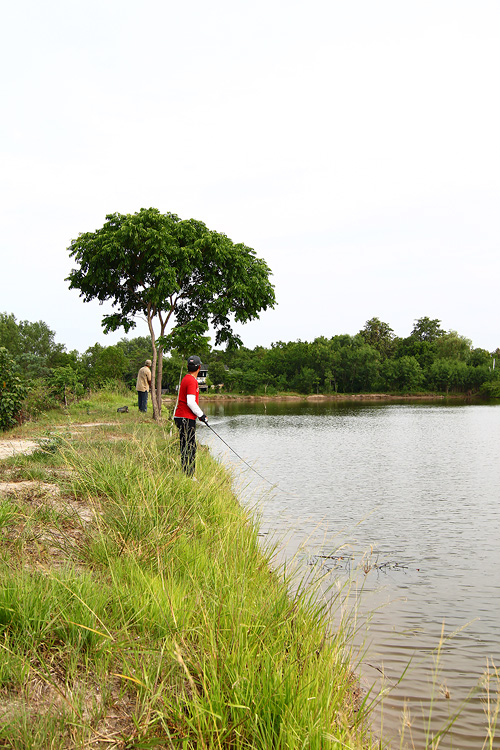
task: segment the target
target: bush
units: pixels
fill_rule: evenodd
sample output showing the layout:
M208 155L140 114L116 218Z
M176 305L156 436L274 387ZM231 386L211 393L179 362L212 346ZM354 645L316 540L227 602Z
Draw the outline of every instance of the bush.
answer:
M483 383L481 389L481 395L486 398L495 399L500 399L500 379L496 379L488 382Z
M6 348L0 346L0 430L5 430L15 425L21 412L21 408L27 392L27 388L23 385L21 380L15 373L15 366L13 361Z
M28 388L28 392L22 406L22 421L26 421L37 420L40 414L50 410L59 408L59 404L55 396L52 387L43 379L39 378L32 381Z
M58 367L52 369L49 376L49 382L52 388L53 393L67 406L68 400L74 401L83 395L84 391L83 385L79 381L78 373L70 366Z

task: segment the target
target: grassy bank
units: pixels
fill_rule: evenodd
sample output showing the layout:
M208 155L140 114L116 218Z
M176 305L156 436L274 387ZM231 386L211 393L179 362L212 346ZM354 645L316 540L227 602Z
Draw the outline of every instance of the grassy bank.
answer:
M180 475L176 440L161 427L135 413L116 415L115 405L89 403L67 419L61 429L26 426L16 433L28 438L35 430L44 440L35 454L0 461L0 481L12 483L0 493L1 575L0 604L0 748L263 748L366 748L369 744L363 725L363 710L350 669L348 626L331 635L328 612L303 591L292 595L285 576L271 570L272 551L262 553L254 521L234 499L227 474L205 450L200 450L196 484ZM76 423L103 419L108 413L108 424L85 426Z

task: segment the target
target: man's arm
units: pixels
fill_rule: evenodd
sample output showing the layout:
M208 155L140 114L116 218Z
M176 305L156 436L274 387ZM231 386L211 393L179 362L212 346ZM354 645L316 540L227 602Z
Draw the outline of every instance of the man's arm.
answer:
M199 418L203 416L203 412L199 406L196 402L196 396L193 394L187 394L187 404L191 411Z

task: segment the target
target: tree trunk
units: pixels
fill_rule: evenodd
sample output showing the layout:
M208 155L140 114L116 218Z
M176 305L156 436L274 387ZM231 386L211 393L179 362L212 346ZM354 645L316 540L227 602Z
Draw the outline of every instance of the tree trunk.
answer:
M158 422L162 414L159 409L158 404L156 389L156 378L157 356L157 351L156 346L153 342L153 358L151 372L152 370L152 375L150 392L153 410L153 419Z
M157 400L158 414L161 419L162 399L162 381L163 359L163 348L161 345L158 349L157 374L156 394Z
M150 388L153 411L153 419L156 421L160 421L161 417L161 378L160 381L160 399L157 398L156 383L156 372L158 356L154 331L152 321L151 311L148 308L148 316L147 314L148 325L150 332L153 351L152 371L151 390Z

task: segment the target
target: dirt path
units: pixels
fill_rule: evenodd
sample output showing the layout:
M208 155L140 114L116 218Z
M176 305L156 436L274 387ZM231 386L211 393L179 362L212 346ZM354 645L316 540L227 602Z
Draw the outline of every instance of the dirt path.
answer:
M0 461L18 454L31 454L39 447L39 443L32 440L15 439L11 440L6 440L0 441Z
M0 440L0 460L2 460L20 454L24 454L28 455L32 453L40 447L40 441L25 439L10 439L8 440ZM105 426L114 426L117 422L98 422L94 423L75 423L72 427L79 428L89 428ZM66 429L65 424L54 428L61 430ZM79 434L76 430L73 434Z

